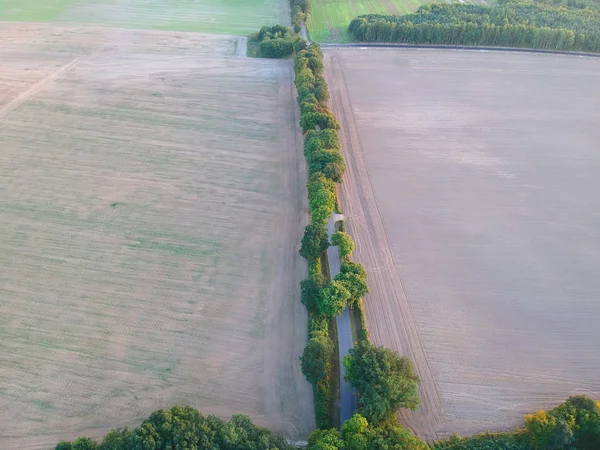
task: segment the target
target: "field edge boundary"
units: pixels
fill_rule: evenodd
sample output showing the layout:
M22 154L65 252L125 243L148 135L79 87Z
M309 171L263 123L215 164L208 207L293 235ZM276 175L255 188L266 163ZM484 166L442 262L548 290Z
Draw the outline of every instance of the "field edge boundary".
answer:
M572 52L556 50L520 48L512 47L497 47L475 46L445 45L405 44L397 43L381 43L377 44L367 43L351 43L347 44L341 43L329 43L320 45L323 49L336 48L389 48L418 49L445 50L484 51L519 53L532 53L558 55L587 57L600 58L600 53L582 52Z

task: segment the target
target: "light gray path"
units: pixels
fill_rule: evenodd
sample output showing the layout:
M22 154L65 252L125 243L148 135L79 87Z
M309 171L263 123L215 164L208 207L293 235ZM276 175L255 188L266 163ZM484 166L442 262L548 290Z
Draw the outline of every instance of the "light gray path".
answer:
M236 56L241 57L246 57L247 55L247 37L243 36L241 36L237 38L236 52Z
M343 363L344 357L349 354L349 350L353 347L353 340L351 331L349 310L347 306L339 317L336 318L339 352L340 374L340 426L353 415L356 410L357 401L355 392L349 385L345 378L345 369ZM327 253L331 280L340 272L340 258L338 246L329 246ZM328 224L328 235L330 240L335 231L335 223L340 220L345 220L343 215L334 213L330 218Z
M307 41L307 44L311 44L310 43L306 26L304 22L303 22L301 26L300 36L303 38Z

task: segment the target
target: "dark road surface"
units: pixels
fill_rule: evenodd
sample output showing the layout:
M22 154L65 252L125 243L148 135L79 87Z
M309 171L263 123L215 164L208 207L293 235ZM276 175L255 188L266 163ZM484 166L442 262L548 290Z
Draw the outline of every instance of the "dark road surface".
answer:
M341 315L336 318L339 353L340 375L340 426L353 415L356 410L356 395L345 379L345 371L343 363L344 357L349 354L349 350L352 348L353 344L350 322L349 309L345 308ZM329 246L327 252L331 280L340 272L340 260L339 251L337 246ZM329 239L335 232L335 222L344 219L343 215L333 214L330 218L328 224L328 231Z

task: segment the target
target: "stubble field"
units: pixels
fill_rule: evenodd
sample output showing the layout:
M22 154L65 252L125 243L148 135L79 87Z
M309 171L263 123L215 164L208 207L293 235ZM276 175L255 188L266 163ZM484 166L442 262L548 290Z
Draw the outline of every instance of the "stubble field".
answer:
M97 438L113 426L134 426L155 409L189 403L203 412L227 417L235 413L249 414L256 422L293 438L305 437L314 427L311 387L302 377L298 359L306 339L306 314L299 298L298 282L306 275L306 265L296 251L306 218L304 167L294 104L291 67L288 63L239 57L244 46L234 38L174 33L0 23L0 126L2 179L0 185L0 297L0 445L3 449L46 448L83 433Z
M377 49L328 49L325 53L333 110L342 124L342 142L349 169L341 189L341 204L358 247L353 257L368 269L371 293L364 299L369 330L375 343L392 347L413 359L421 379L422 405L418 413L402 412L401 419L425 438L512 428L521 424L523 414L558 404L568 396L581 393L597 398L600 394L600 326L600 281L596 270L600 265L600 222L596 194L600 189L599 114L600 92L597 83L600 59L498 52Z

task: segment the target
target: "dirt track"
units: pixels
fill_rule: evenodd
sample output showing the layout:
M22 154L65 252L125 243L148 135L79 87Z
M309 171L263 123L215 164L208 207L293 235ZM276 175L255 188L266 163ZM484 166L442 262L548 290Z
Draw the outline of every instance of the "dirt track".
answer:
M357 244L353 257L367 269L370 292L365 298L364 302L370 335L375 344L392 348L409 357L414 363L416 372L421 379L420 392L422 404L418 412L404 411L400 413L402 422L424 438L431 439L436 437L435 433L440 414L441 404L437 389L422 346L420 337L402 286L402 282L390 252L387 234L372 189L358 133L339 60L333 52L326 52L326 74L331 96L330 104L333 112L342 124L341 142L348 169L343 182L339 188L340 201L344 214L347 218L347 228Z

